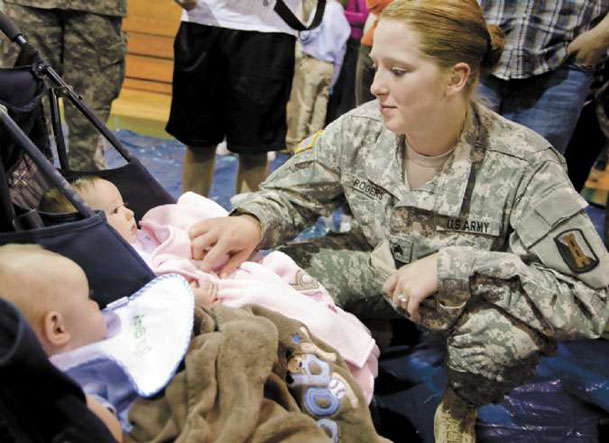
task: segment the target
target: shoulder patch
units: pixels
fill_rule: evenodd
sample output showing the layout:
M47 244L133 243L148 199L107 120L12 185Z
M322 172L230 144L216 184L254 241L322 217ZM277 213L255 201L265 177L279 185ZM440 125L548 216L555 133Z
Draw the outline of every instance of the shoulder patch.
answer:
M572 271L576 273L582 273L587 272L595 268L599 262L598 258L590 246L583 233L580 229L570 229L557 235L554 240L563 259Z
M314 145L317 139L323 132L323 130L320 130L303 140L294 151L294 154L299 154L306 151L310 150Z

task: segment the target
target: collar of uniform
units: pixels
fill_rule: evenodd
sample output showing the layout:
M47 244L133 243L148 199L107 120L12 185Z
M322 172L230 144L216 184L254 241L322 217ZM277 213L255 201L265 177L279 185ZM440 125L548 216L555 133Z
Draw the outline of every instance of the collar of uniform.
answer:
M479 143L479 118L477 109L475 104L469 110L464 130L461 135L452 155L445 164L442 170L434 179L418 188L405 193L397 206L415 207L446 216L455 217L460 214L472 169L473 155L476 147ZM401 172L396 176L401 177Z

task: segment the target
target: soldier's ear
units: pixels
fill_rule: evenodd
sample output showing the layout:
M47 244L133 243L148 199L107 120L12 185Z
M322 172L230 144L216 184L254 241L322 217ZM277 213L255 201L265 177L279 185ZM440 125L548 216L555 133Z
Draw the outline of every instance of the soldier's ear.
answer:
M447 75L447 86L446 91L447 95L455 95L460 93L464 91L468 83L469 78L471 74L471 68L467 63L461 62L453 66L450 70Z

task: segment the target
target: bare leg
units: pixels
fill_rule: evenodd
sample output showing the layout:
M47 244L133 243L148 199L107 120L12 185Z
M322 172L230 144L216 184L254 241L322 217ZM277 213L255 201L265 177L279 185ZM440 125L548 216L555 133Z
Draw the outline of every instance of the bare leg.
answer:
M262 154L239 154L239 165L236 184L236 194L247 192L257 191L261 182L268 176L268 167L267 154L266 152Z
M182 192L192 191L204 196L208 196L212 186L214 173L215 159L215 147L203 148L193 148L187 146L184 156L182 174Z

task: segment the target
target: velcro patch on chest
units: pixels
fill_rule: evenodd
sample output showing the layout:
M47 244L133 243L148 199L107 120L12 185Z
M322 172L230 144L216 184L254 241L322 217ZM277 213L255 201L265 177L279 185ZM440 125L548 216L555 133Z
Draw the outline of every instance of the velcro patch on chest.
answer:
M554 240L563 259L572 271L576 273L582 273L587 272L595 268L599 262L598 258L590 246L583 233L580 229L570 229L557 235Z
M442 230L484 234L496 234L497 227L488 221L472 219L450 218L444 218L438 224L438 229Z
M390 247L391 253L393 257L396 268L399 268L406 264L410 263L412 260L412 241L393 237L390 241Z
M382 200L384 194L384 190L367 180L358 178L354 178L351 184L351 188L371 198L378 200Z

